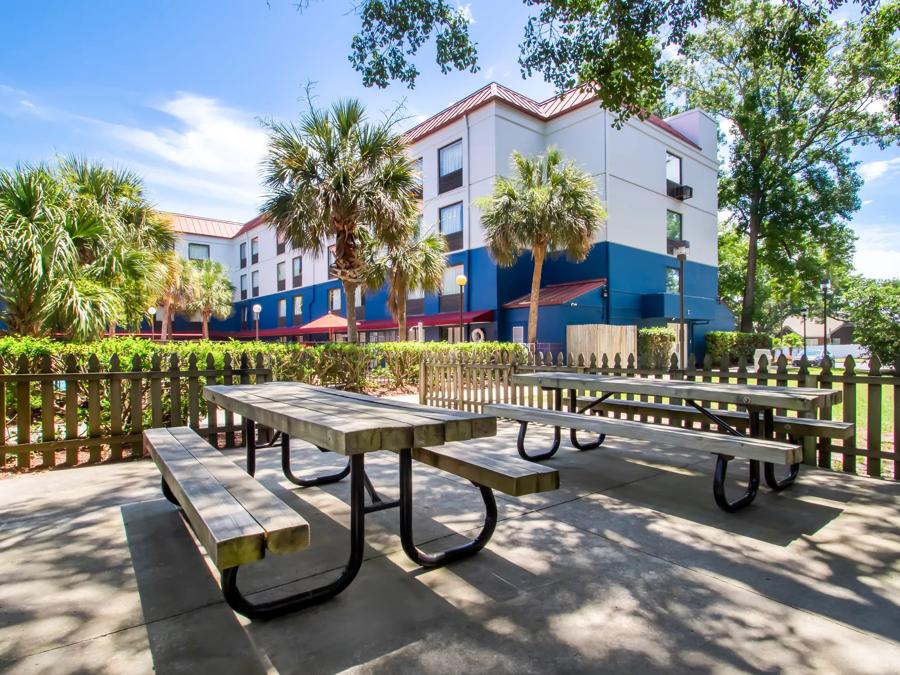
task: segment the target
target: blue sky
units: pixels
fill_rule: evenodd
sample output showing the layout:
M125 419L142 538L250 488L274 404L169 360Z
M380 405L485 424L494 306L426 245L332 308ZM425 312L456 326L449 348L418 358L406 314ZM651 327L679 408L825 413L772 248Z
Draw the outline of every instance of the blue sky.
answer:
M151 197L160 209L237 220L253 218L260 203L258 165L266 147L260 119L293 119L304 106L304 85L311 81L319 104L350 94L363 100L374 115L404 103L408 127L495 79L540 101L554 93L551 86L536 78L522 81L516 59L527 10L520 0L480 0L467 5L473 20L472 31L479 45L480 73L441 75L428 51L419 60L422 75L414 91L396 84L385 90L365 89L348 61L349 44L359 24L350 0L315 2L299 13L295 0L260 0L119 2L114 0L67 2L33 0L0 5L0 167L51 159L54 155L74 153L133 168L145 176ZM856 268L868 276L897 276L900 244L900 147L881 151L868 147L854 152L866 182L860 196L864 203L853 224L858 235Z

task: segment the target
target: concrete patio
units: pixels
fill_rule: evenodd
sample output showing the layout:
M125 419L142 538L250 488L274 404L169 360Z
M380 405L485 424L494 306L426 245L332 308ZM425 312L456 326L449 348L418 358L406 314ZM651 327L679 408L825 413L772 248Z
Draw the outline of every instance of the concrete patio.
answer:
M335 601L270 622L247 622L223 603L216 579L175 509L159 495L159 475L150 460L52 472L0 481L0 570L0 671L18 673L332 673L345 671L371 673L720 672L897 673L900 655L900 485L804 468L797 486L780 495L763 488L753 506L734 516L720 511L711 500L712 458L686 449L656 450L640 443L609 439L602 449L581 454L565 446L551 463L561 471L562 490L523 499L499 498L501 520L489 547L473 558L443 569L425 570L412 566L400 550L395 510L369 514L367 559L356 582ZM313 545L306 553L268 559L241 572L243 586L264 593L299 587L340 568L347 553L347 483L321 489L295 490L281 477L277 451L261 451L257 476L310 521ZM416 466L417 540L442 548L480 523L480 499L468 483ZM396 497L396 458L382 452L367 461L373 482L388 496ZM297 443L294 452L297 472L342 461ZM514 453L515 427L502 424L500 437L479 442L487 453ZM734 461L731 475L744 476L744 467Z

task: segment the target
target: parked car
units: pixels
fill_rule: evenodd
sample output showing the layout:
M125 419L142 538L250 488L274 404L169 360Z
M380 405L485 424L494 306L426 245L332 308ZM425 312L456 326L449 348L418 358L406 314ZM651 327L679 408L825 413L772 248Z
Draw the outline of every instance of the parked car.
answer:
M845 359L849 356L853 356L855 361L866 360L870 357L868 350L860 344L846 344L844 345L828 345L827 352L832 363L836 363L839 367L843 367ZM806 352L807 360L811 366L820 367L825 355L825 348L822 346L806 346ZM794 349L794 364L798 365L803 353L803 348Z

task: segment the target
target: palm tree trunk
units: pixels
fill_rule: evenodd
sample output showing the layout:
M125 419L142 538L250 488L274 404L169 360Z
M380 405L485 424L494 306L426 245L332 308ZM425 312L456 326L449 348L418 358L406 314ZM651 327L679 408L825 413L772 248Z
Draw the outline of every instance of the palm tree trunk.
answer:
M545 257L545 247L539 246L532 249L533 259L533 273L529 305L528 328L528 344L535 345L537 341L538 311L538 305L543 262Z
M202 329L202 335L203 339L208 340L209 338L209 314L203 312L201 313Z
M398 322L398 341L402 342L407 340L407 316L406 293L398 300L398 314L397 318Z
M355 291L358 284L344 280L343 283L346 305L346 312L348 335L348 342L355 344L358 342L358 338L356 320Z
M114 320L110 322L108 329L108 337L114 337L116 333L116 323Z

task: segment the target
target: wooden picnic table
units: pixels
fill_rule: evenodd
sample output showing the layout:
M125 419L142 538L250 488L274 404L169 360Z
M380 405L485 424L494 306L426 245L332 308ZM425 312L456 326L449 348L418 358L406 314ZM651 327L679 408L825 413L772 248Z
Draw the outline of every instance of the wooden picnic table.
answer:
M539 467L518 458L492 457L476 449L444 444L497 435L496 416L435 408L317 386L291 382L275 382L257 385L205 386L205 400L243 417L248 473L252 476L256 471L257 424L277 431L281 441L282 468L286 478L302 488L337 482L350 475L350 556L340 576L333 582L278 601L277 606L255 605L236 590L236 570L223 577L223 590L233 607L250 616L268 616L312 605L338 594L351 583L361 566L364 549L365 514L395 507L400 510L400 536L404 552L414 561L424 566L438 566L476 553L488 543L497 522L497 509L493 489L515 496L559 488L558 471L548 467ZM480 490L485 510L484 526L478 535L470 541L438 553L424 553L413 542L412 459L471 481ZM311 477L298 477L291 468L291 437L314 444L321 452L332 452L349 457L346 467L339 471ZM365 455L378 451L394 451L399 458L400 499L387 502L378 494L365 472ZM367 490L371 503L364 502Z
M749 417L749 438L773 439L775 431L775 409L784 409L810 414L841 402L843 394L838 390L796 387L702 382L684 380L610 376L598 374L548 371L513 375L512 384L534 386L554 391L554 410L562 411L563 391L568 391L569 413L588 413L614 395L638 395L681 399L731 436L746 436L727 421L710 403L733 404L746 410ZM718 458L715 485L717 503L726 510L736 510L752 501L759 483L759 459L750 459L750 478L746 495L735 502L728 502L724 496L724 479L728 457L720 454ZM780 480L775 477L774 462L764 461L765 482L774 490L781 490L791 485L799 474L799 461L790 464L788 475ZM601 434L595 442L583 443L578 440L576 428L570 428L570 439L573 446L581 450L595 449L603 442L605 435ZM560 435L559 427L554 427L554 446L535 459L551 457L559 446ZM524 457L524 425L519 438L519 452ZM592 395L579 397L578 392L585 392Z

